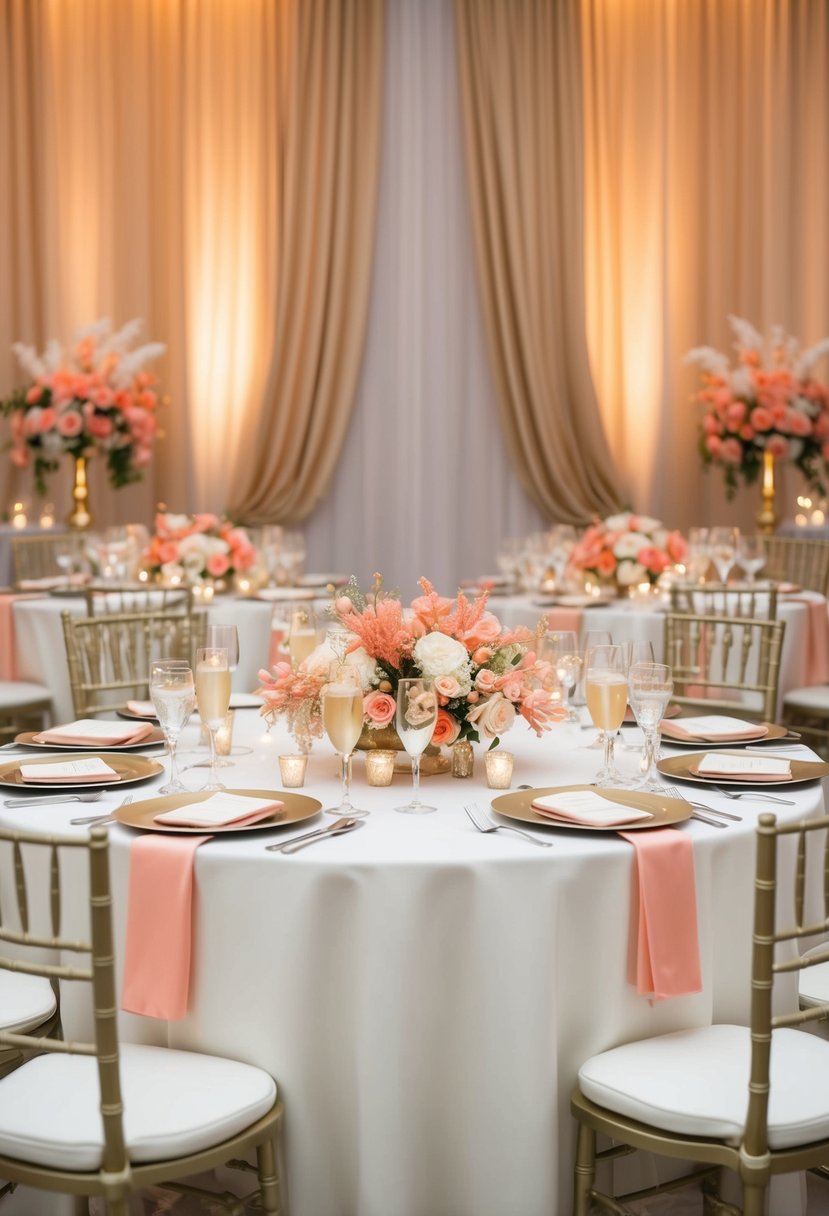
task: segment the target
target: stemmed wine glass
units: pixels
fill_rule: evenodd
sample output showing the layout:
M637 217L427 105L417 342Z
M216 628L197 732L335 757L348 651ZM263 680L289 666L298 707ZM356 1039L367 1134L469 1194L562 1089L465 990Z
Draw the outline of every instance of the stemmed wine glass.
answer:
M396 729L412 763L413 791L412 801L395 809L403 813L420 814L436 811L436 807L421 803L419 795L420 761L423 752L431 740L437 719L438 704L432 679L424 677L400 679L397 690Z
M149 693L166 740L170 757L170 777L168 782L158 790L162 794L184 792L187 788L178 777L176 751L179 734L188 720L195 706L195 693L193 673L188 661L175 659L162 659L151 662Z
M581 657L582 662L581 679L576 686L572 702L581 706L585 706L585 691L584 687L585 667L585 660L587 651L598 646L612 644L612 636L609 630L586 630L582 639ZM603 748L604 744L602 733L600 730L589 743L581 745L584 749L598 749Z
M302 606L294 609L291 614L290 624L287 640L287 646L293 664L295 668L315 650L317 643L315 614L311 606Z
M669 666L652 662L637 662L630 667L628 678L628 697L637 722L644 735L644 742L641 765L643 780L636 788L659 792L663 789L658 780L656 766L659 741L659 727L673 692L672 670Z
M207 784L202 788L208 790L220 790L226 788L217 775L216 731L225 723L230 697L230 672L227 652L224 648L205 647L197 649L195 679L197 705L202 722L208 729L210 748L210 766Z
M570 691L578 681L581 668L581 657L579 652L577 634L573 631L550 631L545 634L542 642L541 657L549 661L562 690L562 705L565 711L564 722L579 723L580 719L578 714L571 706L569 702Z
M329 667L329 681L322 691L322 707L324 728L341 761L342 795L340 805L326 809L326 813L338 816L365 816L368 812L354 807L351 802L350 791L350 757L362 731L364 719L363 708L363 690L359 670L352 665L336 662Z
M625 648L619 645L604 645L588 650L585 657L585 677L587 706L594 724L603 732L603 763L595 781L596 785L603 788L623 786L628 784L615 767L614 758L615 737L626 711L628 689Z
M744 572L747 583L753 583L757 573L764 567L766 560L766 554L762 539L758 536L741 535L738 541L737 552L737 562Z
M240 655L240 645L237 625L217 623L207 624L206 643L208 647L226 649L228 657L228 667L231 674L231 685L232 683L232 673L237 669ZM235 767L235 761L223 756L217 756L216 763L217 768Z
M649 640L637 639L616 643L623 647L625 658L625 670L627 674L635 663L653 663L655 659L653 644ZM623 751L636 749L625 743L621 730L617 733L616 746Z
M712 527L709 532L709 549L710 557L716 568L721 583L726 585L730 573L737 560L737 548L739 540L739 529L735 527Z

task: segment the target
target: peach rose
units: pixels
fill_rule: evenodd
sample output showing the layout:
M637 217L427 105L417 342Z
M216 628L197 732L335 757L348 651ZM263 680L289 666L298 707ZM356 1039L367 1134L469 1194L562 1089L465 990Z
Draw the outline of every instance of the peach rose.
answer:
M386 726L393 720L396 710L396 703L393 697L384 692L375 690L365 696L363 702L364 715L369 719L370 726L381 728Z
M616 569L617 561L610 549L606 549L600 554L595 567L600 575L607 576L613 574Z
M737 439L729 438L722 442L720 450L720 457L727 463L736 465L741 463L742 459L742 448L740 443Z
M226 553L213 553L208 558L206 565L207 573L214 578L221 578L227 573L230 567L230 562Z
M434 681L434 687L439 696L448 700L455 698L460 694L461 689L458 680L451 675L437 677Z
M501 632L501 623L494 614L485 612L473 628L464 635L464 641L470 653L480 646L490 644L497 640Z
M773 420L770 412L765 408L758 406L751 412L750 421L756 431L768 431L772 426Z
M180 552L178 544L174 541L169 540L161 543L158 547L158 558L159 564L163 564L173 562L178 562L180 558Z
M775 458L787 458L789 451L788 441L780 435L773 435L769 437L766 446L766 451L770 452Z
M437 746L445 744L450 745L456 741L460 732L460 723L443 708L438 710L438 715L431 742Z
M498 676L491 669L483 668L477 674L475 678L475 689L487 694L494 692Z
M491 697L475 706L467 714L467 721L487 737L491 739L498 737L510 729L515 719L515 708L511 701L497 691Z
M110 437L114 428L111 418L92 414L87 421L87 428L90 434L96 438L101 439L105 439Z

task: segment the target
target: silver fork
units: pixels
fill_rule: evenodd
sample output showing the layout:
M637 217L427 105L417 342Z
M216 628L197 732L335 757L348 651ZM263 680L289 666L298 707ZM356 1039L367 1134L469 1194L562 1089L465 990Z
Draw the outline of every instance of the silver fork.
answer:
M116 821L116 812L133 801L133 794L128 794L114 811L102 815L70 819L70 825L93 825L102 826Z
M3 802L6 807L19 807L42 804L49 804L76 801L86 803L98 801L102 795L102 791L91 791L89 792L79 792L75 794L68 794L7 799Z
M483 833L495 832L501 830L511 831L516 833L540 847L552 847L552 842L539 840L530 833L510 825L494 824L476 804L469 804L464 808L468 816L478 830Z
M735 820L740 821L741 817L733 815L727 812L718 811L705 804L688 799L684 793L674 786L667 786L665 791L669 797L676 798L689 803L693 807L692 817L711 826L722 828L728 827L726 820Z
M747 791L738 791L728 790L715 784L713 788L720 794L729 799L738 800L742 798L747 798L751 800L763 800L786 805L795 805L794 800L790 800L771 795L763 792Z

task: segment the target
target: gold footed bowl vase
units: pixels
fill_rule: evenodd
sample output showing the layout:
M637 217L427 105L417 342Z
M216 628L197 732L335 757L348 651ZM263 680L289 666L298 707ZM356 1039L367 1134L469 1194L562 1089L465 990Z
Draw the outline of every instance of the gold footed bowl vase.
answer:
M78 531L88 530L94 521L89 508L89 495L87 475L87 457L80 455L73 458L74 463L72 496L73 504L72 509L66 519L67 525L72 529Z
M390 725L382 728L370 728L365 725L356 745L357 750L368 751L381 749L400 752L404 754L395 762L395 771L410 773L410 761L395 727ZM440 747L429 744L422 755L420 770L422 776L439 774L449 772L451 768L451 760L442 754Z

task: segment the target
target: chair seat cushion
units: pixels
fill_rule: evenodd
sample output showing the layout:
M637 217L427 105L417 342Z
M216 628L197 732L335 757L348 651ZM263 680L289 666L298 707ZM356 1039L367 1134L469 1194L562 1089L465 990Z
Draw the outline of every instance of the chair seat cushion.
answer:
M120 1061L124 1133L129 1156L134 1163L160 1162L211 1147L247 1128L271 1109L276 1099L276 1084L268 1073L249 1065L208 1055L140 1045L120 1045ZM77 1171L98 1169L102 1161L103 1137L96 1058L87 1056L49 1054L35 1058L0 1081L0 1154L53 1168Z
M0 681L0 714L28 707L41 706L47 707L51 702L52 694L49 688L43 685L32 682L15 680L13 681Z
M811 1007L829 1003L829 961L813 966L802 971L799 976L799 998L802 1005ZM825 953L829 948L829 943L824 943L810 951L806 954Z
M739 1144L747 1112L750 1063L750 1031L744 1026L716 1025L677 1032L627 1044L592 1057L579 1070L579 1085L584 1096L602 1107L663 1130L693 1137L712 1137ZM783 1149L829 1137L829 1042L805 1032L789 1029L775 1030L771 1054L771 1082L768 1128L770 1148Z
M787 691L784 697L784 705L793 708L798 708L815 713L829 716L829 685L816 685L810 687L806 687Z
M56 1011L56 999L49 981L44 977L3 970L0 974L0 1030L16 1033L26 1033L49 1019Z

